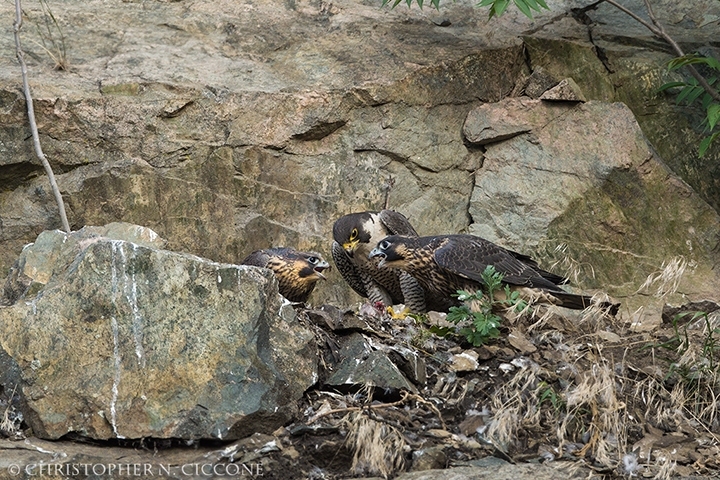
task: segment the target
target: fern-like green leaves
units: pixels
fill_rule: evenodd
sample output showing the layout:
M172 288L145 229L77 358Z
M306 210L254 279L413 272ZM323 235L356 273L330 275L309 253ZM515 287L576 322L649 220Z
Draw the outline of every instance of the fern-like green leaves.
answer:
M482 272L483 291L471 292L459 290L456 297L465 304L450 308L446 320L459 326L457 332L474 346L479 346L494 338L499 336L502 318L492 308L499 306L513 306L519 311L525 308L526 304L519 296L518 292L511 292L509 286L502 284L503 275L496 271L494 267L490 265ZM497 301L496 296L497 291L504 291L505 299Z
M531 19L533 15L533 11L540 12L542 8L549 9L544 0L513 0L513 2L521 12ZM476 6L483 7L489 7L489 18L502 15L506 10L511 0L483 0Z

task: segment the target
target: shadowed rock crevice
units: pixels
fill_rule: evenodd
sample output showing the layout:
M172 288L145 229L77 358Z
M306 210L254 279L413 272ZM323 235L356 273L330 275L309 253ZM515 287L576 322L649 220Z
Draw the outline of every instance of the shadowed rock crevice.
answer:
M321 123L315 125L308 130L302 133L296 134L290 138L303 141L312 141L319 140L331 134L344 126L348 122L344 121L335 121L337 122Z

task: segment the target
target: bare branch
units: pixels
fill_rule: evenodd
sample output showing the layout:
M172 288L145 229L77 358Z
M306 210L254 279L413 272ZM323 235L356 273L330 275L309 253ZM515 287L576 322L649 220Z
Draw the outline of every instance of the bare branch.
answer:
M41 148L30 88L28 80L27 68L21 46L19 33L22 25L22 12L20 0L15 0L16 19L13 25L16 48L16 55L21 67L23 83L23 89L27 105L28 117L32 135L35 152L42 163L48 176L53 193L57 202L63 228L68 233L71 231L66 214L63 200L57 184L51 167Z
M661 32L658 30L651 24L647 22L636 14L625 7L617 3L613 0L605 0L605 2L611 5L625 13L641 24L647 28L654 34L661 37Z
M625 13L644 26L648 29L655 35L668 43L679 57L685 56L685 54L679 45L665 30L663 26L656 18L650 4L649 0L644 0L648 15L652 23L649 23L625 7L619 4L614 0L606 0L604 1ZM699 85L715 100L720 102L720 93L708 83L706 79L691 65L685 65L692 76L697 80Z

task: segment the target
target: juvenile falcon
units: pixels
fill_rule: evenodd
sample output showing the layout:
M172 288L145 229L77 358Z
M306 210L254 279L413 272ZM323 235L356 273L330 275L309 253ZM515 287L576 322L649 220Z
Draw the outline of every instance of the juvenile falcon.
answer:
M326 279L322 272L331 266L316 252L299 252L291 248L271 248L254 251L241 262L244 265L249 265L267 268L273 271L278 281L279 293L292 302L306 302L317 281Z
M488 265L494 266L495 270L503 275L503 282L511 287L530 288L541 294L546 302L572 309L583 309L591 305L591 297L569 293L558 286L567 283L567 279L541 269L536 262L529 257L506 249L480 237L469 235L451 235L420 237L394 236L385 237L369 255L373 259L381 259L378 265L381 269L388 268L398 268L414 276L427 292L436 292L443 299L441 307L444 311L461 303L453 295L459 290L478 291L483 283L482 274ZM617 311L618 305L607 303L599 306L609 309L613 316Z
M333 225L333 235L332 256L338 270L344 279L358 294L374 303L381 302L385 307L402 303L413 312L425 312L426 306L423 289L416 280L404 272L390 268L380 270L377 266L381 259L367 257L371 250L381 240L389 235L402 235L416 237L417 233L406 217L397 212L388 209L377 212L370 211L348 214L338 219Z

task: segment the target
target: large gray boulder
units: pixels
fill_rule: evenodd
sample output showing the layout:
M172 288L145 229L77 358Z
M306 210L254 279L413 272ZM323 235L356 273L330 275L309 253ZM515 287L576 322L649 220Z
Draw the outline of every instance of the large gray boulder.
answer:
M213 262L148 246L159 241L147 236L148 230L136 226L115 224L106 228L87 228L69 235L56 231L44 232L35 244L25 248L17 267L30 288L10 306L0 307L0 346L16 362L21 373L19 381L26 420L36 436L53 440L72 432L95 439L131 438L235 439L257 431L270 432L292 418L299 398L317 379L316 349L312 333L300 326L291 307L278 295L277 284L270 270Z

